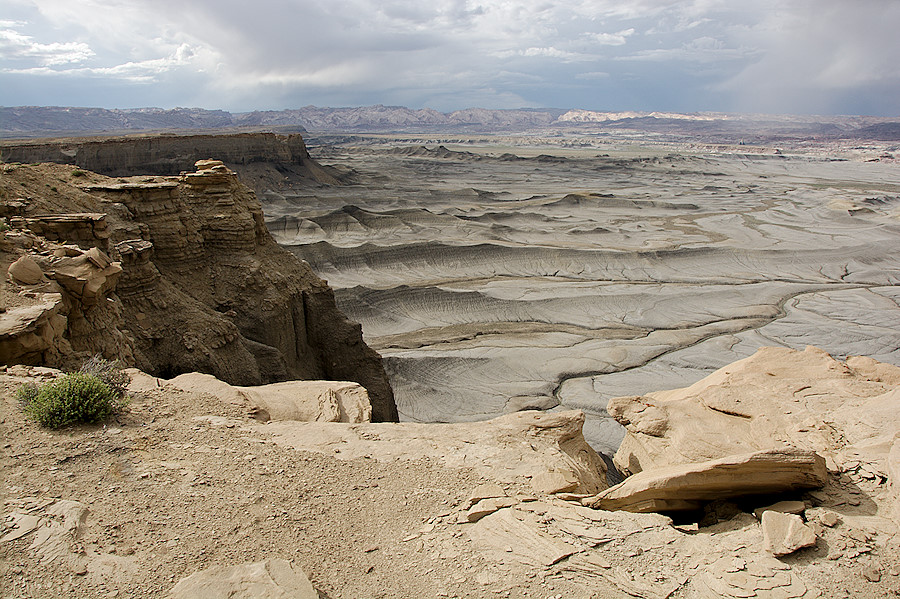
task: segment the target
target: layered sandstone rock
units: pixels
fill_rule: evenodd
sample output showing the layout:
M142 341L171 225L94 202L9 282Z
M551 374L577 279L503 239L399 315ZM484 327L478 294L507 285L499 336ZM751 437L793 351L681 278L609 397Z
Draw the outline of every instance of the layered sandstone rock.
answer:
M883 451L870 449L886 444L900 431L900 425L894 417L880 418L900 406L900 389L895 381L900 368L868 360L840 362L818 348L809 347L804 351L770 347L761 349L752 356L722 368L690 387L610 400L608 410L628 431L614 460L620 469L634 473L655 467L704 461L730 455L790 446L816 451L830 462L832 468L846 465L857 452L870 452L881 474L885 468Z
M809 450L784 449L764 451L727 457L699 463L683 464L641 471L595 497L583 499L583 503L596 509L642 512L658 512L699 509L701 502L750 495L772 494L823 487L827 483L828 477L824 459Z
M67 323L63 336L72 347L53 358L49 365L60 366L97 353L164 377L195 371L209 373L230 384L250 386L295 379L322 379L354 381L367 389L375 421L398 419L392 393L379 356L362 341L360 326L347 320L336 308L332 290L304 263L276 245L264 226L261 208L255 196L221 161L200 161L198 171L171 178L147 178L114 181L92 175L81 175L52 197L30 199L24 215L11 223L37 240L31 257L63 293ZM40 185L41 177L55 177L63 188L58 166L8 168L10 184ZM57 239L64 228L77 223L78 245L65 245L40 235L48 233L48 223L54 223ZM50 348L31 348L19 352L28 363L38 363ZM24 328L40 331L36 338L47 340L50 330L35 321ZM76 206L80 213L69 219L66 212L52 212L68 205ZM99 248L109 247L109 258Z
M660 481L668 469L694 469L710 460L733 461L737 455L753 452L814 452L824 458L827 469L842 476L856 489L878 499L879 514L896 518L897 494L896 448L900 434L900 368L865 358L851 358L842 363L818 348L808 347L803 351L769 347L721 369L687 388L612 399L607 410L628 430L614 460L620 469L637 474L623 484L632 487L636 498ZM742 482L752 483L752 475L734 481L734 496L754 492L742 487ZM677 485L668 486L666 500L678 499ZM772 465L772 472L789 465L787 459ZM638 489L635 485L645 480L654 482ZM765 471L753 476L765 479Z
M217 135L152 135L106 138L87 138L40 142L24 142L17 144L4 144L0 149L0 161L24 163L50 162L73 165L109 176L156 175L175 175L182 171L193 170L194 162L214 156L233 167L267 163L281 171L281 181L286 174L327 184L339 184L333 174L311 159L302 136L298 134L282 135L261 132Z
M0 316L0 362L7 364L38 364L52 362L63 352L70 348L63 337L66 326L66 318L61 312L63 308L62 296L57 293L45 293L38 296L35 303L5 310Z

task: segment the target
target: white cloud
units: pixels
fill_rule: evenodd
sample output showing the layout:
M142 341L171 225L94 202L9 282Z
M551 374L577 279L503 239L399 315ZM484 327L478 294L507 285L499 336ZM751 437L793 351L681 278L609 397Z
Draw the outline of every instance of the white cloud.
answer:
M575 78L579 80L584 80L588 81L593 80L601 80L610 78L610 73L597 71L593 71L591 72L579 73L575 75Z
M593 33L588 36L592 41L602 45L618 46L623 45L627 42L627 38L635 33L635 28L629 28L615 33Z
M49 66L78 63L93 57L94 53L88 44L80 42L64 42L40 43L35 41L31 36L25 35L13 29L0 29L0 60L4 61L25 60L33 61L42 66ZM8 27L21 26L21 23L7 21L2 24Z

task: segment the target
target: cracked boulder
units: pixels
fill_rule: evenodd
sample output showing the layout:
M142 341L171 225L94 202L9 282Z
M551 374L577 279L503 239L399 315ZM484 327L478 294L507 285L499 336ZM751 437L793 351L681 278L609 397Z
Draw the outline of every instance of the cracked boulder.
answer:
M111 261L109 257L97 248L92 248L79 256L71 257L64 257L52 264L49 276L58 282L63 289L83 306L91 306L96 304L114 290L122 269L119 263Z
M615 463L623 472L636 473L651 469L702 462L755 452L796 448L815 452L825 458L829 469L878 480L888 480L888 455L894 438L900 431L900 421L895 416L900 407L900 368L865 358L849 358L843 363L820 349L808 346L804 351L770 347L760 349L752 356L726 366L687 388L649 393L639 397L621 397L610 400L607 411L626 428L626 435L615 457Z
M583 504L596 509L641 512L673 511L698 509L702 502L743 496L776 493L822 487L827 481L827 472L824 459L809 450L783 449L743 454L699 463L675 465L642 471L594 497L583 499Z

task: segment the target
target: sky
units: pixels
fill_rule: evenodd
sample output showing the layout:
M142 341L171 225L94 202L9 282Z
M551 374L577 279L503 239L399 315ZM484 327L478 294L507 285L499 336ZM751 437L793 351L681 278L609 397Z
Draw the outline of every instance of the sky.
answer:
M237 112L319 106L399 105L447 112L468 107L501 108L543 107L614 111L707 111L793 114L858 114L900 117L900 1L892 0L328 0L3 0L0 9L0 106L197 107Z

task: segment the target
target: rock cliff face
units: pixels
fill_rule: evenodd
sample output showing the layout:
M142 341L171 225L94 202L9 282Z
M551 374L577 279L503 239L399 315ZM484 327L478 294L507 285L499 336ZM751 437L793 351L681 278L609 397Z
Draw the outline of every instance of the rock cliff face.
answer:
M219 135L158 135L91 139L85 138L36 142L7 143L0 147L0 161L24 163L52 162L73 165L108 176L157 175L175 175L183 171L192 170L195 161L214 156L233 168L258 163L270 163L277 166L282 180L291 174L328 184L334 184L338 182L332 174L311 159L301 135L277 135L273 133L244 133Z
M27 252L47 276L29 284L10 275L5 298L45 317L33 326L4 314L13 330L40 344L17 353L14 337L4 337L6 363L42 363L55 366L95 353L119 359L156 375L171 376L190 371L207 372L231 384L248 386L293 379L323 379L357 381L369 391L375 420L397 420L392 392L378 354L363 343L360 326L347 320L336 308L332 290L304 263L276 245L266 230L259 201L220 161L199 161L197 172L174 177L115 180L54 165L4 167L0 192L21 213L6 215L12 227L5 236L6 265ZM61 294L63 307L33 308L54 294ZM64 328L56 316L66 316Z

